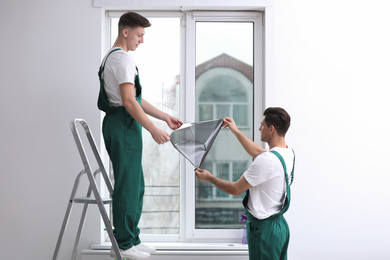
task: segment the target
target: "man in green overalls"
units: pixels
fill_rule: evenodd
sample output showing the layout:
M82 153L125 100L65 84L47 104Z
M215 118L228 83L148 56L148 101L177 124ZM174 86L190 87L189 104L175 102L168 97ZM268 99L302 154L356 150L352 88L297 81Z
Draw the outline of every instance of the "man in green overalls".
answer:
M121 16L118 26L118 36L113 46L105 57L99 70L100 90L98 101L98 108L106 112L102 128L105 145L113 166L115 183L113 197L113 224L115 228L115 236L123 257L129 259L147 259L156 250L141 243L139 236L140 231L138 225L142 210L144 190L144 179L142 165L142 127L149 131L156 142L162 144L170 140L169 134L158 128L149 118L147 114L166 122L170 128L174 130L180 127L183 123L177 118L171 116L159 110L142 98L142 89L139 79L138 70L132 57L127 51L135 51L139 44L143 43L144 29L151 25L145 17L133 12L127 12ZM115 257L113 249L110 256Z
M285 135L290 125L290 117L284 109L277 107L272 107L265 110L263 119L260 127L261 137L261 141L268 143L270 151L267 151L245 136L242 132L238 130L233 119L225 117L223 127L228 127L248 153L254 160L250 166L236 182L227 181L216 177L206 170L201 169L197 169L195 174L199 180L209 182L224 192L237 196L247 191L243 203L246 209L246 213L248 218L247 225L247 237L250 260L278 260L287 259L287 251L290 234L288 225L283 215L288 210L290 202L290 188L293 178L295 159L294 151L286 145L285 139Z

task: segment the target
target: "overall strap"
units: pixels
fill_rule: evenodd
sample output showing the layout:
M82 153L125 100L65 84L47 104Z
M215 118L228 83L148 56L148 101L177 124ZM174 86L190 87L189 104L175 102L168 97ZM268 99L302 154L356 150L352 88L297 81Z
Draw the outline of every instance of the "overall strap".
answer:
M284 160L282 156L276 151L269 151L274 154L278 157L281 162L283 166L284 172L285 174L287 187L291 186L294 178L295 159L295 153L293 150L294 155L293 164L293 166L291 174L291 182L289 183L288 179L287 168Z
M294 179L294 175L295 163L295 153L293 149L292 151L294 155L293 162L293 166L291 174L291 180L290 185L292 185Z
M107 60L110 54L116 51L121 50L121 48L118 48L114 49L110 52L108 54L105 59L105 61L104 59L99 69L98 76L99 76L99 80L102 80L102 74Z
M118 110L117 109L109 105L107 95L104 88L104 81L102 78L103 71L107 60L109 55L113 52L116 51L121 50L121 48L116 48L109 52L105 59L103 61L99 69L98 76L99 76L100 86L100 90L97 104L99 109L105 112L114 111Z
M278 152L274 151L269 151L275 154L279 159L281 162L283 166L284 171L286 180L286 187L287 191L286 192L287 194L282 210L278 213L270 217L277 217L283 215L289 208L291 199L291 195L290 186L291 186L294 175L295 161L295 154L294 152L293 167L291 174L291 180L290 185L288 179L287 168L285 162L283 158Z

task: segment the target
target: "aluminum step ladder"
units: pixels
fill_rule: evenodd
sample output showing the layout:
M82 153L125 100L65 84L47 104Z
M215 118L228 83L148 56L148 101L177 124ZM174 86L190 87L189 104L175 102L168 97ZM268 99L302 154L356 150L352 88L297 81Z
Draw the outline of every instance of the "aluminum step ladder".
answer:
M117 259L123 259L116 241L112 227L106 211L104 205L112 203L113 188L102 161L91 131L86 121L82 119L75 119L70 124L71 130L74 138L84 166L84 169L77 175L71 194L62 225L54 253L53 260L57 259L63 236L66 230L72 207L74 203L80 203L84 205L74 245L71 259L75 260L77 256L77 249L84 223L87 210L89 204L96 204L98 207L114 250ZM93 173L77 128L78 122L82 126L99 168ZM87 175L89 182L89 186L86 197L81 197L75 198L80 179L85 174ZM96 174L101 173L110 194L110 198L101 198L96 182Z

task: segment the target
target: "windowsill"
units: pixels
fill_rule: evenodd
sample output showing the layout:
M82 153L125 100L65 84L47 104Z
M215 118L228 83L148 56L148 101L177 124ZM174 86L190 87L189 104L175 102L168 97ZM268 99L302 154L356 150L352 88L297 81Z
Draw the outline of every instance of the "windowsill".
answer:
M197 243L187 242L145 242L146 245L153 247L155 247L157 251L244 251L242 252L248 251L248 246L243 244L237 243L201 243L195 242ZM96 250L111 250L111 242L106 242L108 243L96 244L91 245L91 249Z

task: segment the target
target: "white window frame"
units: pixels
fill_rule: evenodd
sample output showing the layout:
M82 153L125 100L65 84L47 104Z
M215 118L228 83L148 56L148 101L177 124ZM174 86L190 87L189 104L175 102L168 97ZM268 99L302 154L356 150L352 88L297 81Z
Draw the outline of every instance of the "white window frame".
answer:
M254 101L254 138L256 142L260 142L260 136L257 130L259 128L261 115L264 108L275 104L274 85L274 41L273 0L249 0L238 3L231 3L224 0L215 0L212 4L202 1L193 0L183 1L166 1L162 3L132 0L94 0L93 6L102 9L102 58L110 47L108 41L107 33L109 29L107 15L109 10L111 15L115 10L122 10L116 12L121 13L131 6L131 10L147 15L158 13L158 17L162 17L162 10L166 10L165 15L183 15L183 11L187 11L186 18L183 22L182 33L185 37L182 41L182 51L181 56L182 66L180 74L182 84L180 92L181 113L180 117L187 122L193 121L195 114L195 81L194 70L190 68L189 63L194 68L195 64L195 56L189 52L195 48L195 41L192 42L193 46L184 44L190 40L190 34L185 32L189 27L195 29L195 21L187 16L194 14L191 10L205 10L205 12L195 12L197 19L208 19L204 16L209 11L223 11L242 10L244 15L248 11L262 12L261 17L256 21L263 25L260 34L255 34L255 46L259 44L259 49L255 51L254 66L255 70L261 72L261 76L255 75L254 90L254 99L262 99L260 103ZM180 211L180 235L151 235L141 236L144 241L175 241L180 242L200 240L204 242L210 241L215 242L239 242L242 235L242 230L195 230L195 181L193 173L193 167L181 157L181 169L180 190L181 194ZM219 12L217 16L224 21L228 12ZM109 161L102 141L102 157ZM193 108L193 113L185 109L184 103ZM101 242L104 242L104 235L101 235Z

